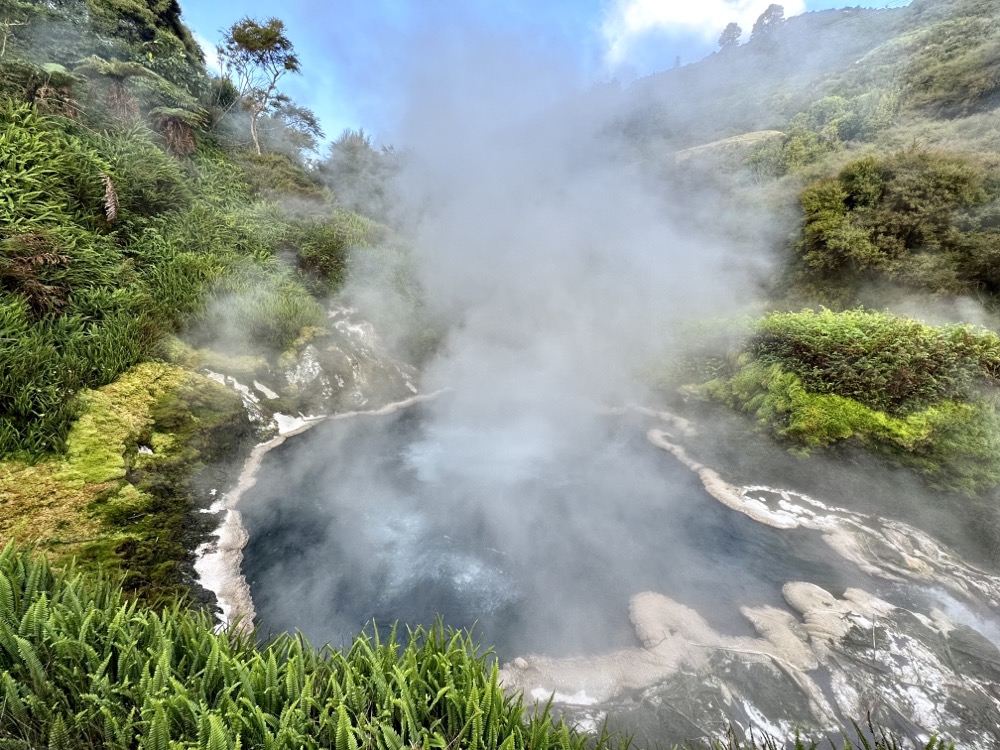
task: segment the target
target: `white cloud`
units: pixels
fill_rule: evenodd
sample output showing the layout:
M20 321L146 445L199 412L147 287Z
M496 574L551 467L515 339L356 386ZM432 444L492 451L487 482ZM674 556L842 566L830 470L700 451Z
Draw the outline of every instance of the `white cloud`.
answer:
M196 31L192 31L192 35L194 39L204 52L206 64L210 72L217 73L222 73L221 64L217 52L217 46L209 41Z
M627 62L636 42L649 33L663 32L692 37L704 42L715 42L727 24L736 21L747 35L757 18L775 0L611 0L602 27L602 31L606 45L605 57L608 64L615 65ZM805 11L805 0L786 0L782 4L787 18Z

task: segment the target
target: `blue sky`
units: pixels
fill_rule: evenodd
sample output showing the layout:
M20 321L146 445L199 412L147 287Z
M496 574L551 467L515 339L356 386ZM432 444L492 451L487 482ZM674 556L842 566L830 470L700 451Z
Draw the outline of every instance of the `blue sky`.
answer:
M747 36L754 21L772 0L506 0L331 0L181 0L183 18L210 53L225 28L244 16L260 19L277 16L286 23L287 33L301 59L302 74L285 79L281 90L317 113L329 138L334 138L346 128L360 128L390 141L400 118L398 101L411 69L438 55L450 36L471 35L479 42L530 45L581 84L614 79L625 81L671 67L678 55L684 63L694 62L713 51L722 28L730 21L739 22ZM903 5L907 0L784 0L786 17L809 11L848 6L886 7Z

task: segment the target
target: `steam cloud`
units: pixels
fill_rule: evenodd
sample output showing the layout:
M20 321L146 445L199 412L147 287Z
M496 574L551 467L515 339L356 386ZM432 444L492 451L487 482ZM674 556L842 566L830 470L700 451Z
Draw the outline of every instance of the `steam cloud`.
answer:
M677 520L691 516L682 499L698 492L682 470L666 477L642 440L621 442L599 414L601 408L644 398L634 370L669 347L672 327L681 319L740 310L753 301L755 275L767 254L760 248L727 245L711 218L719 196L671 181L673 159L668 148L652 163L621 132L623 97L615 87L582 88L573 70L553 58L542 40L525 31L502 38L455 20L455 25L412 39L412 64L399 83L410 94L398 128L406 165L397 182L399 217L414 241L417 273L433 316L451 323L442 353L425 369L423 391L450 388L448 396L423 406L421 424L401 447L399 435L331 432L288 460L284 470L321 487L305 509L289 496L269 505L268 493L282 494L283 479L274 479L243 500L251 529L309 530L313 545L266 572L251 562L251 584L269 590L263 609L284 614L266 625L300 627L326 638L341 603L366 586L385 593L402 569L437 570L441 576L479 578L499 609L518 596L554 599L567 619L584 620L603 603L587 601L588 576L595 577L594 595L621 587L615 607L624 626L629 585L619 586L620 570L609 563L619 555L634 574L651 544L680 551L661 560L658 575L682 566L687 544L663 516L652 536L615 523L669 510ZM533 596L495 583L494 550L510 565L536 568ZM353 441L366 447L349 455L372 457L331 472L324 467ZM459 538L468 535L450 554L428 555L418 540ZM257 537L247 557L266 554L278 539ZM386 454L405 464L404 479L385 465ZM550 644L565 632L561 623L549 621ZM727 567L735 577L742 560L735 553ZM573 564L589 558L592 569L573 572ZM550 577L545 570L562 565L562 573ZM370 305L373 295L353 290ZM648 575L638 586L657 586ZM574 575L582 585L565 587Z

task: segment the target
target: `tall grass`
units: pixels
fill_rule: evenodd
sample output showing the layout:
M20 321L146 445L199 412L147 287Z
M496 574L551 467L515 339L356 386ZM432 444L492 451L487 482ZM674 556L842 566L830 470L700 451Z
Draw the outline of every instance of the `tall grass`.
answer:
M544 710L529 712L520 697L504 694L496 669L468 635L438 626L411 632L402 644L394 633L359 637L347 652L313 648L302 636L283 635L258 648L252 638L232 630L217 634L208 615L175 606L156 613L124 599L118 586L51 569L45 560L9 546L0 555L0 736L8 746L66 748L86 747L163 749L184 747L220 750L242 747L400 750L405 747L525 750L582 750L588 742Z
M598 737L577 733L545 707L527 708L521 696L504 693L496 665L468 634L438 626L415 629L399 640L396 632L359 636L346 651L312 647L302 635L282 635L259 646L251 635L233 629L216 633L209 615L177 604L157 612L124 598L119 585L50 567L44 558L9 544L0 554L0 745L9 748L121 748L231 750L238 748L333 748L337 750L400 750L408 748L491 750L580 750L630 744L602 732ZM707 745L715 750L776 750L787 743L756 731L747 740L732 733ZM899 750L895 738L869 723L865 730L855 725L856 741L844 740L844 750ZM828 746L794 736L786 745L805 750ZM925 750L946 750L950 745L932 738Z

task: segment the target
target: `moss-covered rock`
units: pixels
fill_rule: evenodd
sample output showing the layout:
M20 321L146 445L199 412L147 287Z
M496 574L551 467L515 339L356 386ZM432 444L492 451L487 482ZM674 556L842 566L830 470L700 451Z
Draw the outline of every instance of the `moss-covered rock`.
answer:
M70 431L66 454L31 465L15 461L0 462L0 538L33 542L58 557L76 556L82 564L121 567L127 588L154 598L177 595L184 590L186 561L192 540L187 536L206 532L192 527L192 511L197 503L195 483L202 472L234 455L251 436L240 396L203 376L166 363L146 363L135 367L109 386L80 393L81 414Z
M711 378L689 389L753 416L759 427L785 441L799 454L840 445L857 445L898 465L918 470L934 488L972 495L1000 485L1000 422L997 374L1000 370L1000 340L994 332L971 326L929 326L911 319L860 309L837 313L829 310L771 314L754 323Z

